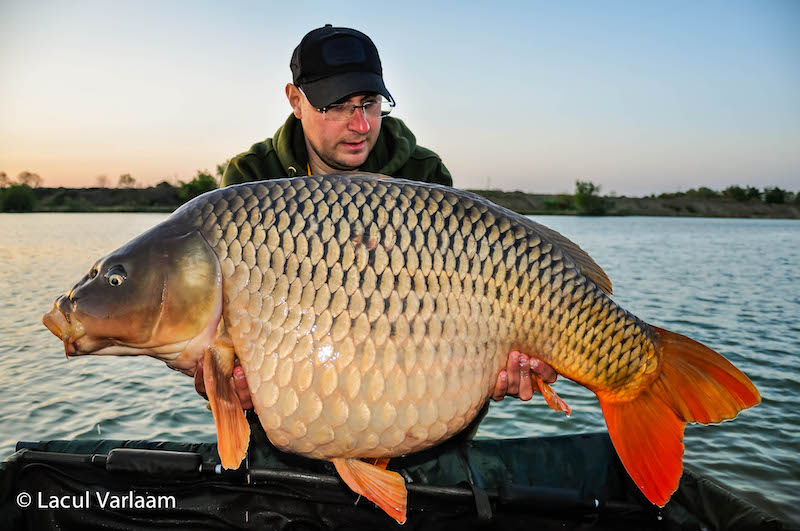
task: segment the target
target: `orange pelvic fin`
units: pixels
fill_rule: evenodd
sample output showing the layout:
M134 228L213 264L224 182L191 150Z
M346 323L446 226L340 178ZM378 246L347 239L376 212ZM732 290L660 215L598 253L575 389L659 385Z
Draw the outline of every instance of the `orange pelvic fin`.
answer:
M398 522L402 524L406 522L407 492L403 478L396 472L389 471L379 466L367 463L358 459L348 458L336 458L332 460L341 478L351 490L365 497L377 505ZM389 463L386 458L384 465Z
M545 400L550 408L556 411L563 411L567 416L571 416L571 408L567 405L565 401L558 396L551 386L544 382L539 376L534 373L532 373L533 380L536 384Z
M686 422L714 423L733 418L743 409L760 403L760 395L750 380L723 357L705 346L687 337L654 327L660 340L657 345L662 359L661 373L647 388L633 399L621 400L609 392L598 392L598 396L613 444L628 473L649 501L663 507L677 488L682 473L683 437Z
M227 469L237 469L246 455L250 437L250 429L240 402L232 376L234 360L234 353L233 348L227 345L215 344L206 349L203 364L203 375L206 390L217 429L218 451L222 466Z

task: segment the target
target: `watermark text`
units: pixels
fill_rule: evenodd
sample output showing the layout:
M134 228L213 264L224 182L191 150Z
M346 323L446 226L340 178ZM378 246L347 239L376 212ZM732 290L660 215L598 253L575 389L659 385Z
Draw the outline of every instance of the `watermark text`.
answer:
M30 493L23 491L18 493L16 500L18 506L23 509L31 508L42 509L87 509L98 508L102 510L106 509L161 510L174 509L178 506L174 495L165 495L143 494L134 491L122 492L100 491L88 491L67 495L54 495L41 492Z

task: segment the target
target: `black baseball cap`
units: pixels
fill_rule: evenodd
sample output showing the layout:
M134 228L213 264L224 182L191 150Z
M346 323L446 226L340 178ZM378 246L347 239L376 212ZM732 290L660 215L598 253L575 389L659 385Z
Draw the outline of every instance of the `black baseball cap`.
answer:
M377 49L369 37L363 33L353 29L337 27L328 24L306 34L294 51L290 63L294 84L302 89L311 104L319 110L355 93L364 92L377 93L393 101L383 82L381 64Z

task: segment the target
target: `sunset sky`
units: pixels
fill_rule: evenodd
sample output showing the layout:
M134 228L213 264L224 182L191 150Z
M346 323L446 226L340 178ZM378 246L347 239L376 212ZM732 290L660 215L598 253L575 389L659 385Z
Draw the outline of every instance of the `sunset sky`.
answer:
M101 174L113 183L125 172L146 186L167 179L191 180L198 169L210 169L274 133L290 111L283 88L291 79L288 59L305 32L328 23L357 28L372 37L382 55L385 83L399 104L393 114L407 122L421 144L441 154L457 186L549 193L572 191L576 178L599 182L604 192L637 195L707 186L720 189L732 184L800 188L800 1L700 1L616 2L607 1L374 3L294 2L82 2L0 0L0 169L12 177L25 170L40 174L46 186L93 186Z

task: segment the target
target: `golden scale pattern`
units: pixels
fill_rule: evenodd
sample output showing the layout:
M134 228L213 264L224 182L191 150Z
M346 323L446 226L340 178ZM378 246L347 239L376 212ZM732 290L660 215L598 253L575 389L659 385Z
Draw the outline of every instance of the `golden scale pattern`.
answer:
M632 386L634 378L656 367L649 327L620 308L578 271L573 260L539 233L537 224L473 195L445 187L363 175L285 179L228 187L194 200L184 212L218 255L223 276L224 320L248 379L257 414L271 441L279 447L314 458L398 456L434 445L467 426L487 399L512 347L541 357L564 375L585 384L623 389Z

